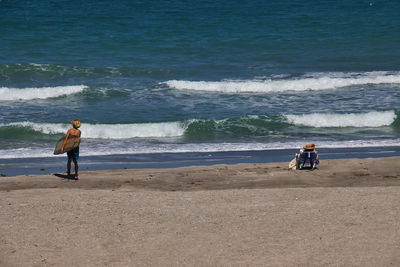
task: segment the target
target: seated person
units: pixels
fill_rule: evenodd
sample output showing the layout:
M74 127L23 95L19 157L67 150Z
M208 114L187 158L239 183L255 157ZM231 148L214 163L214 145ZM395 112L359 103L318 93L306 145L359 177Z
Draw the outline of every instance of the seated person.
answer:
M314 169L319 165L318 155L315 144L307 144L301 149L300 150L298 155L296 152L296 168L299 169L303 168L304 166L307 162L309 163L311 168Z

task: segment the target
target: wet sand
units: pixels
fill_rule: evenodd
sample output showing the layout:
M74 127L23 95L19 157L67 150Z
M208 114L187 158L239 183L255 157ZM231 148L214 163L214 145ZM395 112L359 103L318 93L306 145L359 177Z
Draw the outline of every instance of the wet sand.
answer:
M186 266L301 266L319 265L342 266L399 266L400 260L400 157L388 158L331 160L321 161L321 170L309 170L293 171L287 169L287 163L223 165L162 169L122 170L81 172L79 181L68 179L62 174L0 177L0 266L41 266L45 265L66 266Z

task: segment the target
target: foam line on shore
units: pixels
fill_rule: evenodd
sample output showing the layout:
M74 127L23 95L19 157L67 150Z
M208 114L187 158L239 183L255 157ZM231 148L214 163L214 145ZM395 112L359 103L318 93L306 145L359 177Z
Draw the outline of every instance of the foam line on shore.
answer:
M268 143L212 143L190 144L159 144L121 143L114 141L107 146L82 143L81 148L81 155L86 156L144 154L171 153L212 152L250 151L273 150L298 149L304 145L305 141L292 142L280 143L282 142ZM357 148L380 147L397 147L400 142L400 139L391 139L389 140L354 140L335 142L326 141L316 142L317 148ZM31 148L0 149L0 158L5 159L30 158L41 158L54 157L53 153L54 147L29 147Z

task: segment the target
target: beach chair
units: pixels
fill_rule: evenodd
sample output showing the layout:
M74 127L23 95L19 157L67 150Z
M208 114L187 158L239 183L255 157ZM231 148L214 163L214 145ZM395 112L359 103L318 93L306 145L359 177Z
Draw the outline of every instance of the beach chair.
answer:
M296 153L296 169L303 169L304 167L308 167L312 169L313 170L317 168L318 170L319 168L319 163L318 154L316 150L315 149L315 145L313 144L307 144L301 149L300 149L299 153Z

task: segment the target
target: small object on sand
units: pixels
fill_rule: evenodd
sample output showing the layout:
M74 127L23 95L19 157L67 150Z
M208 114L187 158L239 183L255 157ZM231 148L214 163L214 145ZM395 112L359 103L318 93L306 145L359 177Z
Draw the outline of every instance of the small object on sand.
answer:
M294 158L294 160L293 158L289 164L289 169L292 170L296 170L296 158Z
M1 177L6 177L7 175L3 173L1 173Z

